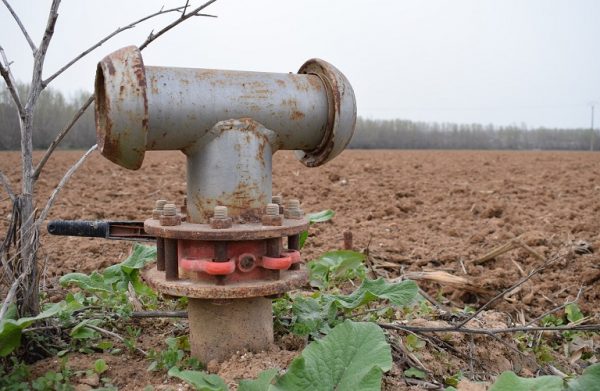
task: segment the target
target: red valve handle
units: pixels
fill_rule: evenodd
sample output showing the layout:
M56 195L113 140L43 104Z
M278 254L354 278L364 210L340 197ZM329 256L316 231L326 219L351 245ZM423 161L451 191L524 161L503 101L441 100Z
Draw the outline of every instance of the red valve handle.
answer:
M225 275L232 274L235 270L235 260L231 259L225 262L216 262L209 259L198 259L182 258L180 261L180 267L187 271L204 272L210 275Z
M292 264L301 263L302 261L300 252L297 250L286 250L281 253L284 256L288 256L291 258L292 262Z
M292 263L292 259L290 256L286 256L277 258L268 257L263 255L262 260L262 267L267 269L278 270L285 270L289 269Z

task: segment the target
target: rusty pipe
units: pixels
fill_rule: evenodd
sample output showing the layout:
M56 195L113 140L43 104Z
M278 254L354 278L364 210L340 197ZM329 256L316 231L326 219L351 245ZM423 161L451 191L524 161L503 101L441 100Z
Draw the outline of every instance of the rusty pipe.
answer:
M251 72L145 66L140 52L135 46L128 46L111 54L98 63L95 84L95 108L98 145L102 154L110 160L128 169L139 169L146 150L179 150L186 152L198 148L211 138L205 137L217 122L230 119L252 118L274 133L269 145L273 152L282 149L296 150L297 159L309 167L318 166L335 157L347 146L353 134L356 117L356 103L352 88L343 74L327 62L317 59L308 60L296 74Z

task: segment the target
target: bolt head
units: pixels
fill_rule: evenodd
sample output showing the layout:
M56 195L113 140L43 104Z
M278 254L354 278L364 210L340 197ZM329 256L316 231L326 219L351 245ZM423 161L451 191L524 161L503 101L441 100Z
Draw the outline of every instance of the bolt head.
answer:
M231 228L233 224L233 221L231 217L219 218L214 217L209 220L211 228L216 229L224 229Z
M261 222L263 226L282 226L283 224L283 220L284 216L280 214L272 215L266 214L262 216L261 217Z
M181 216L177 214L175 215L164 215L164 214L160 216L159 220L161 225L164 226L176 226L181 224Z

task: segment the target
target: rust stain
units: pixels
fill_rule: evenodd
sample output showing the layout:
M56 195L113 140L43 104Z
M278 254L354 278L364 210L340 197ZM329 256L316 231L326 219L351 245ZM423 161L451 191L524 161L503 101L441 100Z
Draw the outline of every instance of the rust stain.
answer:
M290 116L290 120L300 120L304 118L305 116L305 114L304 113L297 110L294 110Z

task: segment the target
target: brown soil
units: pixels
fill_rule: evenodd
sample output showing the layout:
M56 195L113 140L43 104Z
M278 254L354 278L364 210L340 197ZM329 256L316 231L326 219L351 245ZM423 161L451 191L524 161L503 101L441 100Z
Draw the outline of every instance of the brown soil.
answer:
M542 262L523 249L515 249L477 266L474 260L517 236L546 258L579 240L589 243L596 252L589 254L571 254L533 278L518 292L494 308L514 317L522 312L528 320L574 297L581 286L585 286L580 305L585 314L596 315L600 293L600 163L599 154L580 152L347 151L324 167L309 169L296 162L291 153L281 152L274 157L274 194L299 198L306 212L331 208L337 213L333 221L313 226L304 254L308 260L325 251L341 248L343 231L353 232L355 249L362 250L368 247L371 259L380 272L394 278L407 271L439 270L467 278L475 285L493 294L509 286ZM51 219L110 219L141 220L150 216L154 201L160 198L181 201L185 193L185 156L176 152L147 153L143 167L136 172L122 169L96 154L77 172L61 194L51 214ZM45 262L44 283L51 296L63 294L56 281L61 275L71 272L91 272L123 260L131 244L97 239L52 237L43 232L41 257ZM231 381L235 378L253 376L261 369L275 366L284 368L293 356L282 346L269 353L251 354L243 353L218 366L218 372ZM109 376L125 389L141 388L146 384L160 385L165 380L146 375L147 362L141 359L111 356ZM80 157L81 151L56 152L38 183L36 199L45 200L64 173ZM498 372L509 366L520 368L514 353L493 342L476 340L480 360L489 372ZM462 307L466 304L477 306L487 297L430 282L419 282L431 296L443 295L451 301L445 304ZM17 185L20 169L19 153L0 153L0 169ZM434 357L423 357L432 371L447 375L458 369L468 369L468 363L457 360L445 366ZM4 198L0 204L0 237L8 224L9 202ZM147 348L159 349L163 336L140 343ZM72 355L72 360L88 363L101 356ZM405 387L387 376L388 390Z

